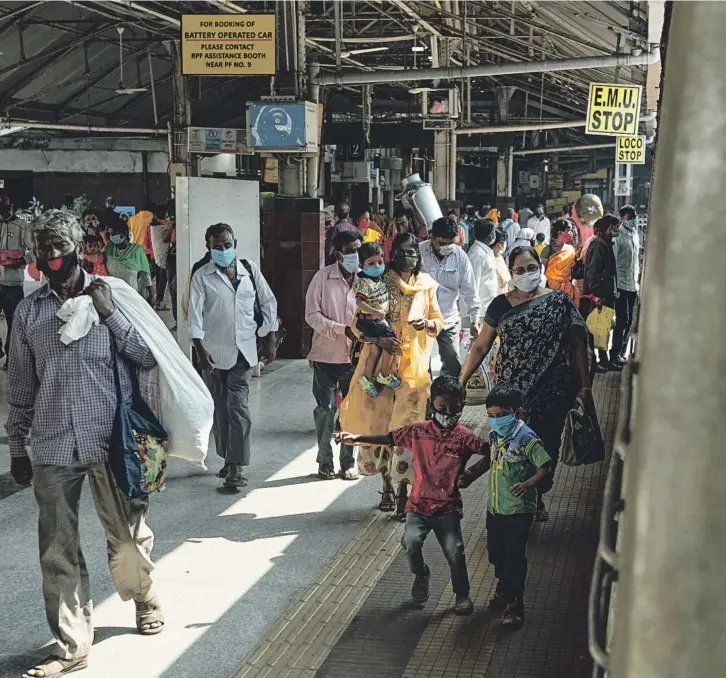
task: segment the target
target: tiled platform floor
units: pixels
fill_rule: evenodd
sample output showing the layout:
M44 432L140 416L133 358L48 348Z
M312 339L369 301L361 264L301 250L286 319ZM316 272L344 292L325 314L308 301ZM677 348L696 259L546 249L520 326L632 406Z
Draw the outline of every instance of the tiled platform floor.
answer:
M375 513L362 524L354 536L272 630L257 650L240 667L234 676L257 677L355 678L361 676L380 678L466 678L470 677L525 678L579 678L591 675L592 667L587 648L586 621L588 587L598 535L600 505L608 462L583 468L558 467L554 489L548 496L550 521L534 527L528 546L529 570L525 600L527 612L524 630L511 634L501 631L501 618L485 609L493 587L493 573L487 560L484 521L486 506L485 478L464 492L465 514L464 531L475 612L470 618L456 618L451 611L453 597L446 564L433 536L424 549L432 572L430 598L424 610L411 605L409 593L412 580L404 552L397 545L403 527ZM597 377L594 395L607 445L611 449L619 401L619 374ZM471 408L466 414L464 423L481 432L485 417L484 408Z

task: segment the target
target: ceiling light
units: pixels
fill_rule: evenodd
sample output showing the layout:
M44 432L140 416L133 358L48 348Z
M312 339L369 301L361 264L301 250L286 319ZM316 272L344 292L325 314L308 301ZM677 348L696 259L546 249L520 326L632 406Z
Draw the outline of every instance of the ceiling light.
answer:
M414 45L410 48L412 52L421 52L425 51L426 47L421 45Z

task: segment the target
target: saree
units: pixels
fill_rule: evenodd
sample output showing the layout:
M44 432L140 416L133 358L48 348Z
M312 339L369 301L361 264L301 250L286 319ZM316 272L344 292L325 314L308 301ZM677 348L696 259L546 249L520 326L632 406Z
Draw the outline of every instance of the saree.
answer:
M573 284L572 277L572 271L577 259L577 254L575 248L571 245L565 243L558 252L554 252L548 259L545 274L550 289L562 291L570 297L576 304L579 300L579 292Z
M148 301L151 281L149 261L145 250L139 245L129 243L126 248L121 248L113 244L109 244L106 249L106 267L110 276L120 278L146 299Z
M567 414L579 389L578 375L569 348L570 332L580 332L586 337L585 323L571 298L563 292L553 291L511 308L502 315L496 328L500 342L495 371L497 383L504 382L512 384L523 394L525 421L539 436L552 459L557 460L561 436Z
M428 370L434 339L443 327L443 318L436 297L437 284L428 274L420 273L406 283L394 272L388 271L384 277L389 293L389 320L401 343L402 353L394 363L394 370L403 383L398 389L382 388L379 397L373 398L364 392L358 381L364 370L371 344L364 344L351 383L349 393L340 405L341 429L356 434L383 434L402 426L425 420L426 408L431 382ZM386 481L396 486L402 483L411 483L413 479L413 462L411 452L403 448L383 446L359 446L357 461L359 472L363 475L383 474ZM415 330L408 321L422 318L435 321L436 329L432 332Z

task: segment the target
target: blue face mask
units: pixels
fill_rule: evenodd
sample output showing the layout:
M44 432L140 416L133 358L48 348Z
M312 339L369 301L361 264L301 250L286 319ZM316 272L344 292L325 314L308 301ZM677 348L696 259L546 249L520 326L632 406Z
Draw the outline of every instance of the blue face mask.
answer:
M359 267L359 257L357 252L349 254L342 254L342 265L344 269L350 273L356 273Z
M497 417L489 417L488 420L491 428L499 437L506 438L510 438L513 434L517 426L519 421L514 414Z
M111 243L115 245L122 245L125 239L123 235L111 235L110 238Z
M630 219L632 220L627 220L623 222L623 225L629 230L633 230L635 227L635 220Z
M224 250L212 249L210 252L212 261L219 267L225 269L231 265L235 258L235 249L231 247Z
M367 266L363 268L363 273L370 277L379 277L385 273L385 265L382 264L377 266Z

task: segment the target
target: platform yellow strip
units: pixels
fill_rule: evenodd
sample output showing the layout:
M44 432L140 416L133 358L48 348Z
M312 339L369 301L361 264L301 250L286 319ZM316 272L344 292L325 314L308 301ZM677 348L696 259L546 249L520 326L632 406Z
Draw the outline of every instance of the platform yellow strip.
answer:
M313 678L315 674L400 549L400 539L403 527L399 522L388 520L388 515L375 510L364 520L351 538L319 573L314 582L300 594L266 635L262 642L240 665L230 678Z

